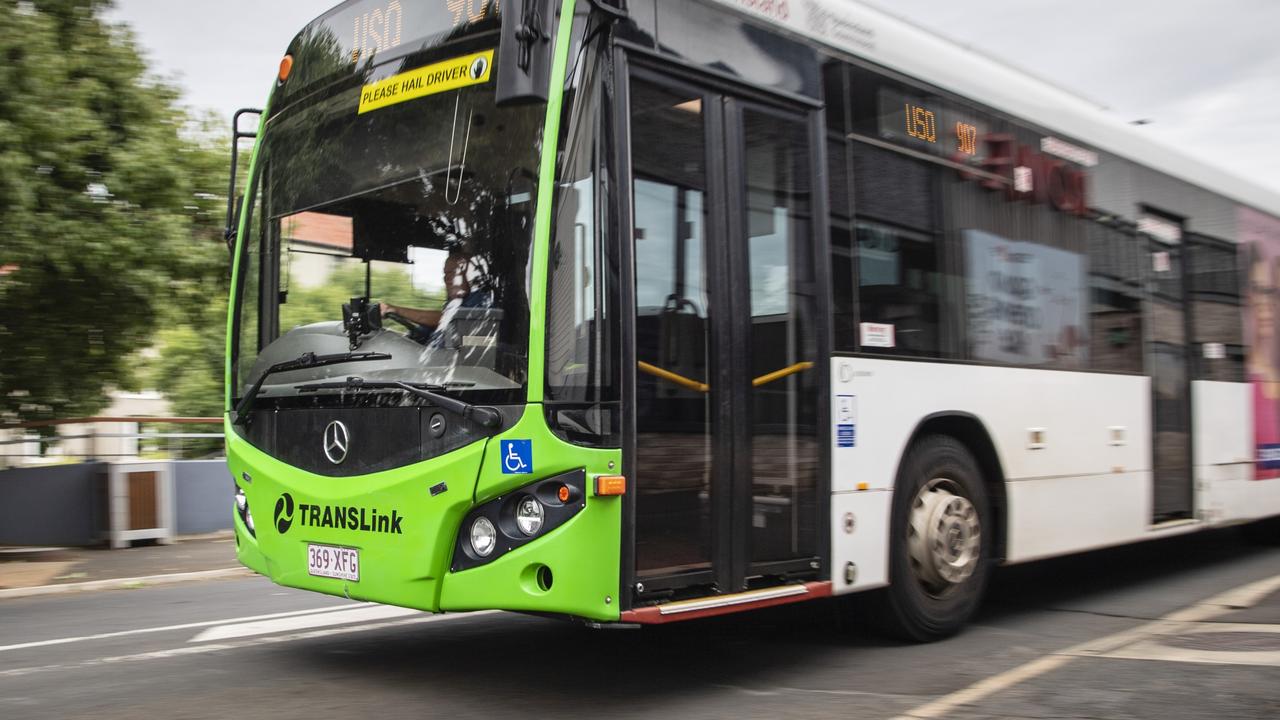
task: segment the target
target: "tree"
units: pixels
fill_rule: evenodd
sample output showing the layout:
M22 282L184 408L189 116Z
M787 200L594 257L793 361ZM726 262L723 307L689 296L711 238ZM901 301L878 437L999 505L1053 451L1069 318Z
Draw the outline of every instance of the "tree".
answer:
M226 253L219 240L225 153L178 107L176 90L146 76L146 67L127 31L101 21L105 0L0 1L0 242L0 422L89 415L106 406L109 387L137 387L138 351L173 331L184 337L215 335L217 348L204 364L219 368L208 377L180 375L161 378L168 386L202 385L192 396L204 397L212 389L213 404L192 403L192 408L219 406L220 378L222 319L225 315Z

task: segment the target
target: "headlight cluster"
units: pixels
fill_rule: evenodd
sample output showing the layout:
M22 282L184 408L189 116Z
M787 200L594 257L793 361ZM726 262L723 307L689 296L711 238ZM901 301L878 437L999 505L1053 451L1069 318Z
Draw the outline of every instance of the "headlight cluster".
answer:
M455 550L451 570L459 571L487 563L543 535L569 520L585 506L585 470L579 469L536 482L494 499L474 509L463 522Z
M253 518L249 508L247 499L242 488L238 484L233 481L235 489L235 503L236 511L251 536L256 537L256 533Z

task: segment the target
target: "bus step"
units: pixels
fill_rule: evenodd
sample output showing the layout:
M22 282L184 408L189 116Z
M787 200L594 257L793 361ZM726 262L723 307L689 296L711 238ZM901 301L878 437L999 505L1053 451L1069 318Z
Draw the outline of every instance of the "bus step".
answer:
M803 601L831 595L831 582L810 582L803 584L793 584L754 590L739 593L684 600L627 611L621 614L620 621L626 623L659 624L726 614Z

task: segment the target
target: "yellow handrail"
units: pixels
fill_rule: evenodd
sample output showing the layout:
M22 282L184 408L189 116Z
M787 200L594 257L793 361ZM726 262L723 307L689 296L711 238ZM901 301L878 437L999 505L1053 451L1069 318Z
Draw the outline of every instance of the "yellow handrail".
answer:
M637 361L637 367L644 372L659 378L664 379L681 386L695 391L705 393L709 391L710 386L705 383L700 382L642 361Z
M752 382L753 387L759 387L779 379L810 369L814 367L814 363L810 361L802 361L782 369L755 378Z
M705 393L710 390L710 385L686 377L643 361L637 361L637 367L643 372L695 391ZM753 387L758 387L794 374L813 368L815 364L810 361L802 361L776 371L755 378L752 382Z

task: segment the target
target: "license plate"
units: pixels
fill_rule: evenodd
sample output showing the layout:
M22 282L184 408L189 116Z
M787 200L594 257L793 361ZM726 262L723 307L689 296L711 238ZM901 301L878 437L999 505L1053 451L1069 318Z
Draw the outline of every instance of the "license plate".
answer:
M359 555L357 549L322 545L308 544L308 573L313 576L325 577L359 581Z

